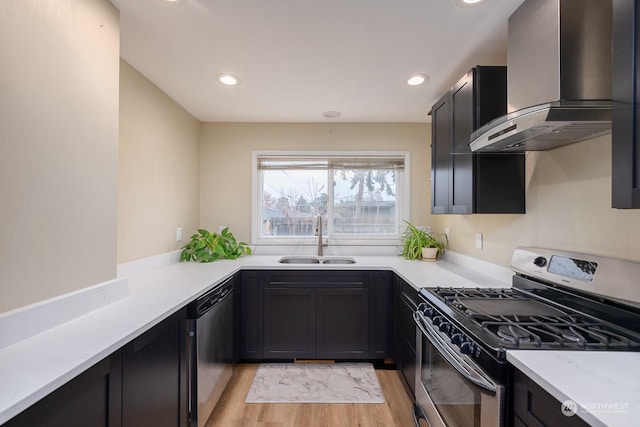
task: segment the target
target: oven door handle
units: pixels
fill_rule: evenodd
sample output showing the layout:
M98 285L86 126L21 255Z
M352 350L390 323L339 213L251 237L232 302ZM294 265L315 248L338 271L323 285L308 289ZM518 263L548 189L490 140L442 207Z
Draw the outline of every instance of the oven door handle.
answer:
M416 325L420 330L430 341L443 357L465 378L472 383L484 389L494 393L497 391L496 385L484 376L479 369L473 366L450 348L448 343L442 339L439 335L427 321L425 317L417 310L413 315Z

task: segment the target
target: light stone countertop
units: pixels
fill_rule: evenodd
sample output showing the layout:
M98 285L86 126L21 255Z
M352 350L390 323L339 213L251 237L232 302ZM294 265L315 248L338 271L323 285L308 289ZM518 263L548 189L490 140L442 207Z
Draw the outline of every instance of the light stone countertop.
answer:
M191 263L172 263L128 278L127 294L116 301L0 349L0 425L8 420L171 315L227 277L243 269L313 269L334 270L357 269L371 270L380 269L394 271L416 288L439 285L463 287L488 286L511 286L506 282L502 282L445 261L435 263L405 260L397 256L355 256L357 263L352 265L278 264L279 255L253 255L234 260L222 260L207 264ZM60 311L60 304L38 304L37 310L30 316L35 323L47 322L47 309ZM75 297L74 304L82 304L82 298Z
M640 415L640 353L634 352L566 351L532 351L521 350L507 352L507 360L562 403L570 399L577 404L577 412L574 416L579 416L593 426L634 427L639 425ZM562 410L558 404L558 411Z
M415 288L438 286L469 287L510 287L509 271L503 267L489 265L470 258L449 253L450 259L456 262L441 261L435 262L407 261L398 256L354 256L357 262L352 265L312 265L278 264L279 255L255 255L242 257L238 260L223 260L208 264L188 263L171 263L165 266L155 265L150 269L129 276L126 295L99 308L11 344L0 348L0 424L5 422L174 313L218 283L242 269L273 269L392 270ZM616 363L606 363L602 368L601 376L590 379L593 389L605 394L608 386L613 390L622 387L599 380L602 378L625 378L617 372L623 368ZM596 360L612 353L576 352L578 363L590 366L589 360ZM534 361L539 358L543 367L546 360L545 353L558 353L536 351L522 356L536 370ZM542 367L545 388L567 389L565 384L556 384L557 375L546 376ZM38 304L38 322L46 322L48 304ZM628 406L640 406L640 399L636 398ZM633 359L633 364L636 374L640 360ZM514 354L523 352L508 352L510 359L516 360ZM51 305L56 311L60 306ZM573 396L569 388L569 397ZM136 269L125 269L130 272Z

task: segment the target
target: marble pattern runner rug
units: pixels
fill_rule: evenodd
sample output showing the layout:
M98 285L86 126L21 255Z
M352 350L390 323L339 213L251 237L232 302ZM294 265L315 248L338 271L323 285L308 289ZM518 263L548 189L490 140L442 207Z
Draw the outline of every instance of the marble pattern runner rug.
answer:
M381 389L373 366L369 363L302 364L286 363L266 363L259 366L245 401L249 403L385 403L384 395Z

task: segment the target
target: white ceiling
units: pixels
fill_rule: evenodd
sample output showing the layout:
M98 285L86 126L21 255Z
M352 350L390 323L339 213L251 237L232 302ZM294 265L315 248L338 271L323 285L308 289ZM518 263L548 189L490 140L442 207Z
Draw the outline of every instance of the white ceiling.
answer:
M475 65L497 65L506 63L507 19L523 0L491 0L474 7L461 7L453 0L185 0L171 5L165 0L110 0L121 12L121 56L200 121L267 122L426 122L431 105L469 69ZM234 87L223 86L213 78L222 71L240 76L241 83ZM406 81L412 73L427 73L431 78L425 85L409 87ZM341 111L339 119L325 119L321 113L329 110Z

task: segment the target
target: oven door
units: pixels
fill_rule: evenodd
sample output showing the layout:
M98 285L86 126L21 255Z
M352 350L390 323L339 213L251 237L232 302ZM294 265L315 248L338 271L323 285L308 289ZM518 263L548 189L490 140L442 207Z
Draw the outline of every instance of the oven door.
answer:
M417 359L415 392L416 396L416 407L413 412L417 425L421 425L421 418L425 419L430 427L444 426L479 427L502 427L505 422L505 414L503 406L504 396L504 387L497 384L472 361L470 357L462 354L445 339L435 327L417 310L413 315L417 326L416 355Z

